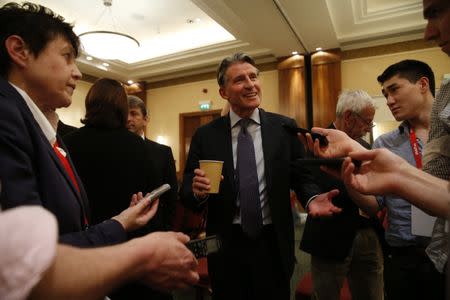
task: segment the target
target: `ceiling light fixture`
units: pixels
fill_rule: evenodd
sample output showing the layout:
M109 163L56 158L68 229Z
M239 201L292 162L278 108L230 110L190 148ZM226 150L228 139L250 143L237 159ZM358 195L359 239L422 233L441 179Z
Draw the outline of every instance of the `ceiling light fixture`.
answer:
M97 65L97 68L102 69L100 70L108 71L108 68L102 65Z
M323 50L322 47L318 47L314 50L318 51L322 51Z
M97 30L85 32L79 35L84 51L90 55L104 59L116 59L126 51L133 51L140 47L138 40L131 36L123 33L121 33L116 30L115 21L112 14L112 0L102 0L105 8L100 17L99 22L105 13L108 13L111 20L113 30Z

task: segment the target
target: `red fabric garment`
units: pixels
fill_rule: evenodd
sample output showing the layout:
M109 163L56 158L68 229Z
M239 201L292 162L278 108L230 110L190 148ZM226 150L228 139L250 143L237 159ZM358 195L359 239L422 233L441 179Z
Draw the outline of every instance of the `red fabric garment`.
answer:
M79 193L80 191L80 190L76 179L72 168L67 159L64 155L60 152L58 142L56 141L53 146L53 148L56 154L57 155L68 174L73 183L76 188Z
M79 193L80 193L80 189L73 170L72 167L66 157L61 151L58 142L56 141L53 146L53 148L64 168L67 172L71 180L78 192ZM84 226L87 227L89 222L86 215L83 210L83 216Z

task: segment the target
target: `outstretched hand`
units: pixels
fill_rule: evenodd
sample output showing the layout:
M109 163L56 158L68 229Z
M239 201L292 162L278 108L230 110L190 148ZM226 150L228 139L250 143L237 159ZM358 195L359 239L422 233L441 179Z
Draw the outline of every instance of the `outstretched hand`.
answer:
M334 214L339 213L343 210L341 208L337 207L332 203L332 199L339 194L339 190L334 189L330 191L319 195L309 203L308 208L308 213L313 217L326 217L331 216Z
M393 192L394 188L396 173L404 166L408 166L408 163L401 158L390 151L385 149L377 149L369 151L361 151L348 153L352 159L360 160L364 162L358 170L348 157L347 157L342 166L342 177L346 186L354 189L364 194L388 194Z
M349 152L356 151L364 149L358 142L352 139L344 132L339 130L333 129L326 129L318 127L313 127L311 131L322 135L326 137L328 141L328 146L320 146L318 138L314 142L311 135L307 132L306 137L299 135L300 140L308 150L312 152L316 156L324 158L331 158L342 157L347 156Z

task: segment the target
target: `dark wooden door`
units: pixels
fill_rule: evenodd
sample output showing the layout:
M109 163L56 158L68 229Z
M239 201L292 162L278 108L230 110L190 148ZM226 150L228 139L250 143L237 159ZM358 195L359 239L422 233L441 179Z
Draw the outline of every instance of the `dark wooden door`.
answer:
M189 150L191 139L197 128L212 121L214 119L220 117L221 110L211 110L211 111L183 113L179 114L180 138L180 149L179 158L180 166L179 178L180 180L184 170L185 164Z

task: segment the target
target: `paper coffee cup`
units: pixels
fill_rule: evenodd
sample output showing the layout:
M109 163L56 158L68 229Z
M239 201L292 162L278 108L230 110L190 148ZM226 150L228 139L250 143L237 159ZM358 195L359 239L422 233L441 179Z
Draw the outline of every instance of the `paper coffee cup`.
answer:
M205 177L207 177L210 181L210 188L209 193L211 194L215 194L219 192L219 188L221 180L222 169L223 165L223 161L207 160L201 160L199 161L200 167L200 169L204 171L205 173Z

